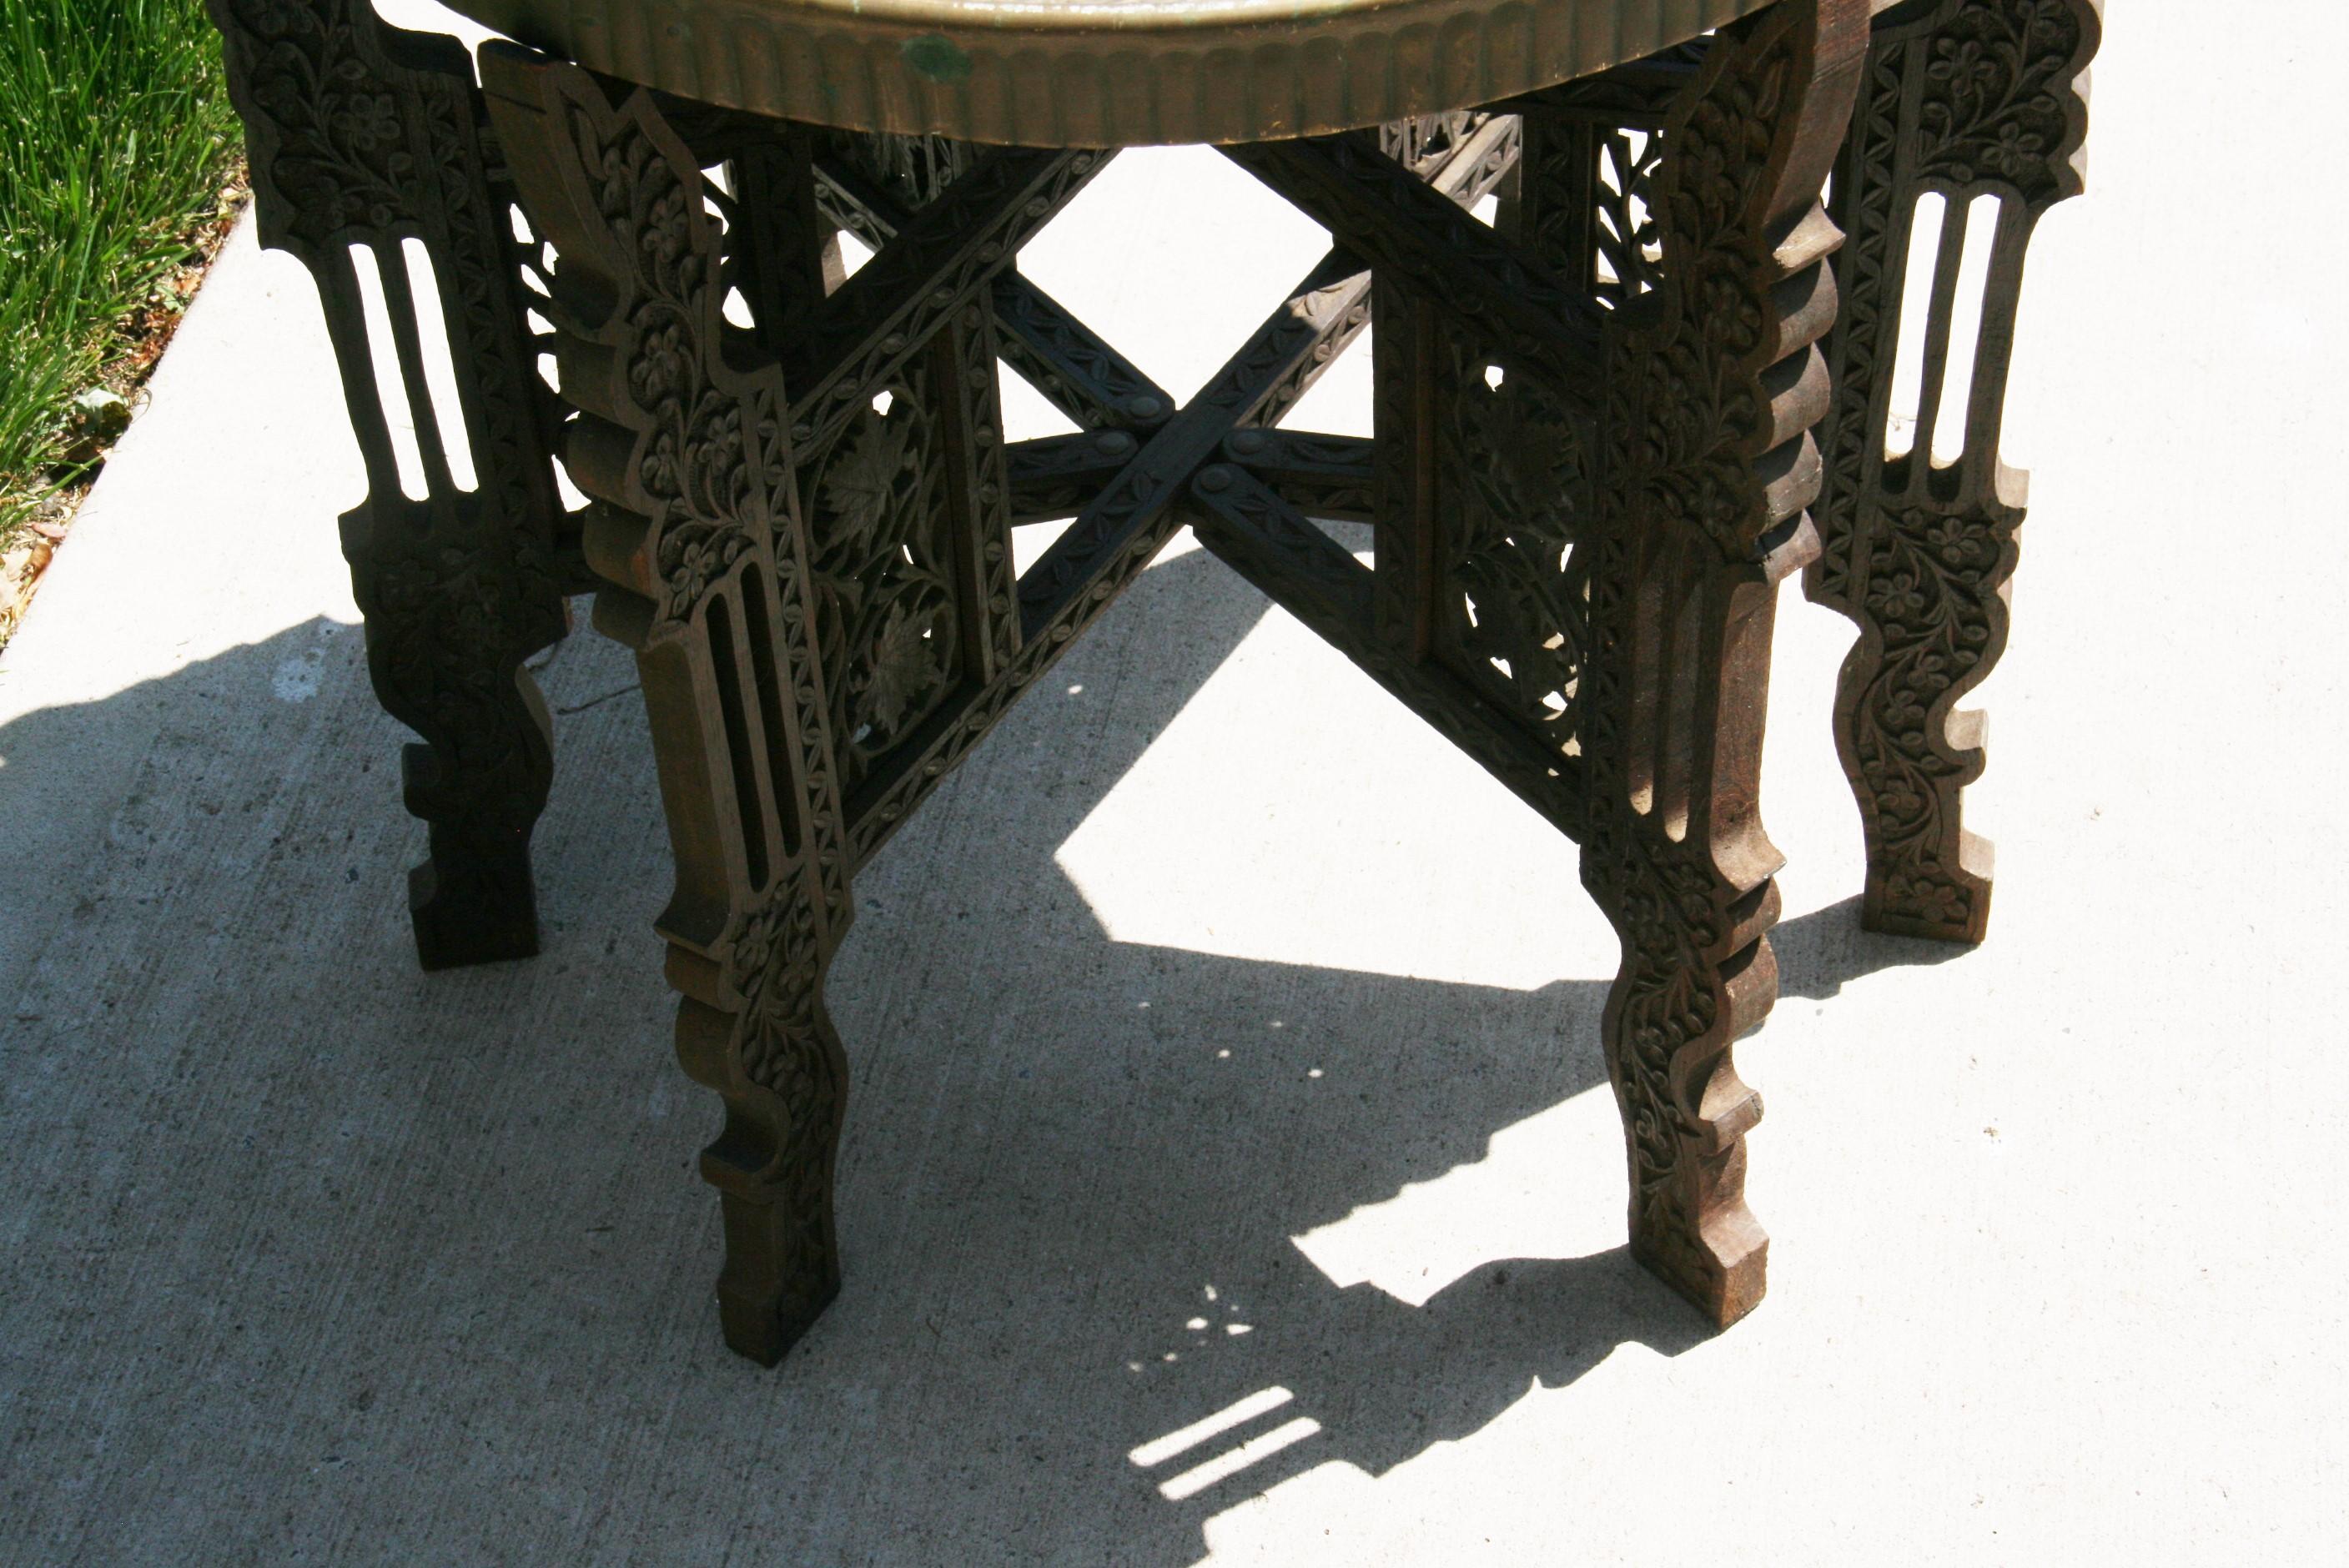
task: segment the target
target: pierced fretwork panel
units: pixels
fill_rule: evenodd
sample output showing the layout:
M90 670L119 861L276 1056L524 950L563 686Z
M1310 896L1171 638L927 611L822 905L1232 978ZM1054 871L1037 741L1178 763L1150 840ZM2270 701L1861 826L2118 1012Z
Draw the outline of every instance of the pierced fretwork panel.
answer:
M1626 298L1654 290L1662 246L1656 214L1651 211L1652 185L1663 159L1662 139L1656 126L1622 122L1626 117L1547 111L1527 116L1526 137L1540 151L1521 164L1519 201L1506 221L1522 243L1591 289L1596 303L1611 310Z
M980 150L973 144L940 136L841 132L833 140L839 160L908 208L926 204L974 165Z
M1594 192L1593 286L1601 302L1612 307L1630 296L1653 291L1661 249L1661 233L1650 206L1651 184L1661 162L1661 137L1648 131L1612 129L1595 130L1597 171Z
M852 793L872 767L944 703L962 679L961 620L954 572L954 520L944 491L947 455L935 401L938 389L926 366L911 364L862 412L801 462L798 478L816 593L819 660L828 675L843 789Z
M1576 708L1588 639L1587 582L1573 552L1578 518L1588 509L1588 425L1536 377L1511 374L1456 327L1436 318L1420 325L1428 394L1416 418L1427 426L1423 493L1412 503L1424 513L1429 650L1474 688L1564 756L1580 755ZM1535 108L1525 119L1527 150L1501 223L1527 253L1588 290L1594 304L1608 311L1658 286L1662 245L1651 190L1663 160L1660 99L1654 120L1619 100L1587 108ZM1397 355L1388 374L1412 374ZM1403 405L1390 397L1386 405L1397 418Z
M1587 587L1573 554L1578 519L1587 506L1584 432L1531 377L1507 377L1456 333L1438 329L1435 354L1433 510L1438 567L1433 650L1455 673L1559 752L1578 756L1575 705L1587 641Z
M1914 0L1876 17L1859 104L1834 175L1831 213L1850 238L1837 263L1844 305L1827 350L1835 401L1821 433L1826 483L1815 513L1825 552L1806 578L1808 595L1857 621L1862 634L1842 670L1836 715L1837 748L1859 803L1870 856L1863 919L1871 928L1911 935L1978 942L1987 933L1991 847L1963 826L1962 792L1986 767L1982 716L1956 707L1992 669L2008 638L2007 584L2016 566L2026 478L2000 460L2000 429L2027 249L2039 217L2081 188L2086 67L2101 36L2099 0Z
M974 696L1017 649L1016 614L1009 577L1009 485L1005 478L997 381L997 333L983 297L986 273L899 285L927 303L896 335L873 325L897 299L872 300L833 341L833 389L820 400L843 408L835 418L794 420L793 489L806 530L816 642L837 756L837 784L852 820L864 810L859 789L886 789L902 747L944 709ZM976 161L976 150L934 139L818 137L803 129L719 119L695 125L699 201L720 251L721 325L730 359L748 364L781 358L810 338L809 327L841 289L836 216L819 201L814 170L820 153L854 167L896 221L859 230L886 246L906 217L941 197L952 173ZM1063 189L1030 198L1048 213L1066 197ZM1013 247L977 237L989 263ZM967 272L949 250L931 263ZM1027 211L1017 222L1036 227L1040 215Z
M1379 128L1380 150L1413 172L1427 178L1444 164L1492 116L1483 110L1461 110L1391 122Z

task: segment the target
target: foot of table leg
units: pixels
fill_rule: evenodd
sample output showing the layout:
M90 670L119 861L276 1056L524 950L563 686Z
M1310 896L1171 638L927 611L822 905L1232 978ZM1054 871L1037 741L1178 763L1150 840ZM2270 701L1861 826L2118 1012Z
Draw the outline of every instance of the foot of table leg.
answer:
M1835 382L1833 412L1821 428L1827 475L1816 511L1824 553L1806 576L1807 595L1857 622L1860 638L1842 668L1834 717L1837 746L1860 810L1869 853L1863 924L1890 934L1976 944L1985 936L1991 899L1991 846L1961 825L1961 791L1983 771L1982 716L1954 706L1990 674L2004 646L2025 481L1999 460L1999 435L2026 249L2040 215L2081 188L2086 67L2100 37L2099 0L1937 0L1886 12L1874 26L1862 98L1836 170L1831 213L1848 239L1836 263L1845 307L1826 349ZM1981 302L1969 375L1950 376L1968 356L1957 333L1968 258L1980 257ZM1918 355L1913 410L1894 404L1896 356ZM1910 291L1911 257L1930 252L1930 272ZM1921 317L1920 331L1904 335L1903 317Z
M529 827L429 820L429 858L409 872L409 909L419 964L427 971L531 957L538 952L533 885L529 850ZM402 755L411 800L418 797L417 780L434 772L433 752L427 747L410 746ZM544 785L542 780L535 797L543 803ZM552 769L539 773L543 781Z
M1776 577L1798 566L1807 534L1764 570L1734 573L1690 570L1687 552L1658 562L1623 598L1595 593L1595 608L1630 634L1630 656L1655 676L1648 690L1682 693L1677 716L1659 705L1633 715L1626 757L1636 773L1662 748L1661 768L1633 785L1630 809L1595 821L1583 851L1583 879L1620 938L1623 956L1601 1020L1606 1059L1624 1121L1630 1173L1630 1228L1633 1254L1722 1326L1745 1315L1763 1296L1767 1239L1744 1202L1744 1134L1761 1119L1761 1099L1736 1075L1732 1044L1762 1023L1776 999L1776 965L1765 936L1780 909L1773 876L1780 862L1753 811ZM1678 742L1660 732L1686 726ZM1611 773L1614 758L1593 760Z
M732 1016L688 999L681 1004L678 1031L680 1061L693 1078L717 1090L726 1099L726 1128L702 1155L702 1173L720 1192L726 1255L717 1288L722 1333L730 1348L766 1366L775 1365L837 1295L841 1278L833 1221L833 1173L847 1086L846 1057L822 1008L820 967L811 946L802 952L774 951L754 1006ZM802 941L813 940L802 915Z
M1851 600L1816 587L1810 596L1850 614L1861 634L1839 671L1835 727L1838 751L1859 807L1868 853L1861 923L1868 930L1974 944L1985 939L1991 903L1992 846L1962 826L1962 790L1984 771L1985 715L1953 705L1987 677L2007 642L2009 583L2016 559L2021 508L2003 504L1966 511L1872 511L1863 586Z

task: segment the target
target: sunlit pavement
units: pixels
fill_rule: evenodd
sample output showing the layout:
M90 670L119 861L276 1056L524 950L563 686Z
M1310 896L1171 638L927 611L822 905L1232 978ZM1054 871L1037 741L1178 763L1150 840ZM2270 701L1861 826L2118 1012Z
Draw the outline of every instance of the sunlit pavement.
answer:
M360 487L307 277L238 233L0 670L0 1556L24 1563L277 1561L1217 1563L2316 1562L2337 1553L2344 1516L2339 906L2344 328L2336 192L2314 176L2349 139L2336 75L2349 20L2300 3L2240 39L2116 5L2096 77L2090 193L2048 220L2033 256L2008 456L2036 469L2011 654L1990 687L1993 761L1968 807L2000 848L1992 940L1968 954L1857 933L1858 832L1826 730L1845 623L1786 596L1764 805L1787 865L1779 1009L1738 1055L1769 1109L1752 1142L1751 1201L1774 1237L1769 1301L1720 1336L1624 1259L1619 1142L1595 1042L1613 941L1578 888L1572 847L1185 539L875 862L830 995L856 1073L840 1178L846 1289L780 1370L733 1359L715 1334L716 1206L692 1169L718 1109L675 1068L654 916L668 865L629 661L584 629L540 673L557 716L558 785L536 843L546 951L532 963L426 977L413 967L402 898L422 831L398 807L398 727L373 706L332 521ZM1126 156L1023 259L1037 279L1182 393L1204 378L1323 240L1211 152ZM1366 431L1366 347L1291 422ZM1052 428L1028 397L1010 434Z

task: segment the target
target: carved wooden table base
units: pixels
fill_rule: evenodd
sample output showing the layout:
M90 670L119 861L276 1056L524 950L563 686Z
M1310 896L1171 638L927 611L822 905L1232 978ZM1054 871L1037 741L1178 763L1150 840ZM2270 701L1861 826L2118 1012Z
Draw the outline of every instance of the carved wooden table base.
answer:
M1016 272L1015 254L1113 155L839 133L637 91L510 45L483 51L484 97L446 43L385 29L360 0L212 0L250 134L265 232L318 275L371 485L344 526L383 701L418 730L409 802L432 827L416 920L427 965L518 955L534 947L525 845L552 765L544 716L520 663L561 632L561 593L593 579L598 626L636 649L678 865L665 915L682 1062L727 1108L702 1171L721 1193L728 1251L719 1295L729 1344L772 1363L838 1289L830 1185L847 1071L822 996L858 866L1183 525L1582 844L1583 879L1622 939L1604 1042L1627 1132L1636 1255L1723 1325L1760 1300L1766 1241L1743 1202L1744 1136L1760 1114L1730 1055L1774 1001L1775 853L1755 813L1775 585L1808 565L1812 592L1863 623L1837 707L1839 739L1869 827L1871 924L1978 940L1988 889L1956 804L1981 756L1949 707L1996 658L2021 491L1994 452L2023 247L2039 211L2077 186L2078 78L2097 36L2093 0L1916 0L1868 25L1867 0L1789 0L1653 58L1498 105L1353 134L1225 150L1334 234L1335 247L1184 407ZM1913 455L1884 456L1907 252L1920 192L1944 193ZM1286 432L1275 423L1376 315L1376 439ZM1957 460L1933 465L1957 272L1978 223L1991 223L1987 294ZM1007 444L997 398L998 362L1012 364L1084 428L1080 435ZM380 403L370 345L386 321L422 450L404 473ZM436 419L417 334L436 302L460 368L458 411ZM1067 530L1015 580L1010 531L1065 517ZM1367 566L1310 518L1370 522ZM567 516L554 498L553 455L593 503ZM835 234L845 228L878 253L844 280ZM1829 263L1847 230L1846 315ZM1468 211L1498 190L1496 224Z

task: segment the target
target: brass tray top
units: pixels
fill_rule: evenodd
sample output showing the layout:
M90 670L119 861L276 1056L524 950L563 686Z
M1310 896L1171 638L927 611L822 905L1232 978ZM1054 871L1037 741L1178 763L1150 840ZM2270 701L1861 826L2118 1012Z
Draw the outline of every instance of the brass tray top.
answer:
M1036 146L1098 146L1262 140L1338 130L1489 102L1644 56L1762 7L1763 0L450 0L458 10L509 36L608 74L703 101L844 128Z

